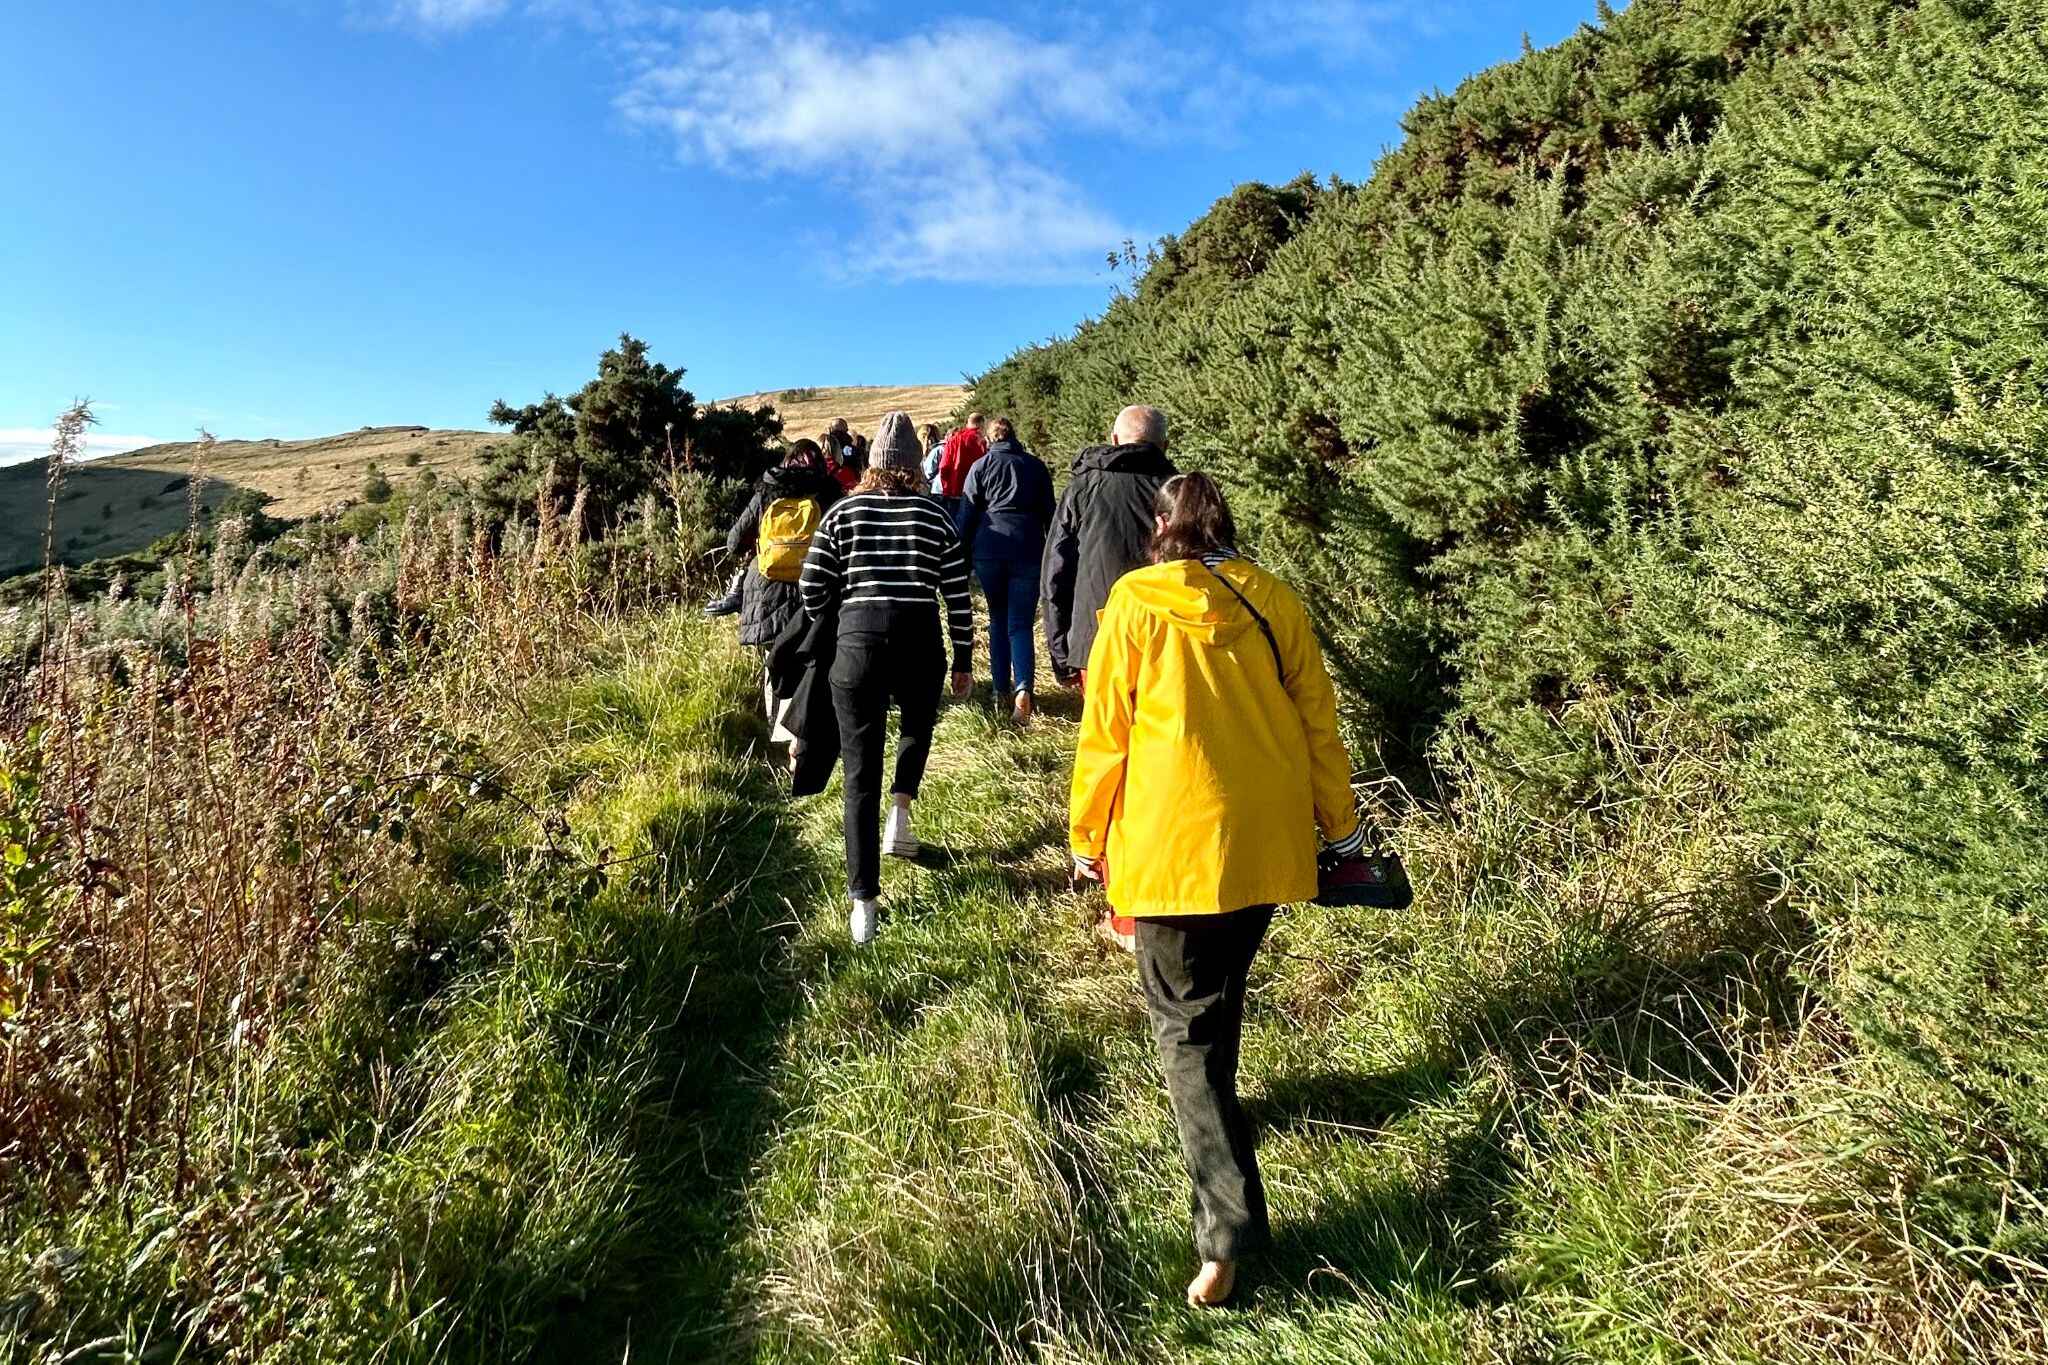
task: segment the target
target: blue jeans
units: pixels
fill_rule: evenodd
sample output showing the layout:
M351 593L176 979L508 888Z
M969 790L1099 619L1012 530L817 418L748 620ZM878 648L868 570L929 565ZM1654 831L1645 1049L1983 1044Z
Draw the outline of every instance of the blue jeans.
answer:
M1039 595L1040 564L1037 560L976 559L974 568L986 596L989 614L989 653L996 697L1007 700L1016 690L1033 691L1035 674L1034 632Z

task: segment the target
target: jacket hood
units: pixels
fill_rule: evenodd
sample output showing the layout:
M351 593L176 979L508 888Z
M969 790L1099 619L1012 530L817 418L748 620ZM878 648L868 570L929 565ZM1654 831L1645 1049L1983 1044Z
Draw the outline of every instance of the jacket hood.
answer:
M1082 450L1073 461L1072 472L1079 473L1088 470L1108 472L1171 475L1178 471L1160 447L1146 443L1137 444L1092 446Z
M1232 572L1240 592L1247 587L1230 562L1213 571L1198 560L1179 560L1140 569L1125 575L1117 585L1118 591L1127 593L1141 610L1206 644L1228 644L1257 626L1249 610L1217 575Z
M990 444L987 456L993 456L999 453L1017 456L1028 456L1029 452L1020 442L1014 439L1007 439Z
M817 496L828 484L837 492L837 484L828 473L799 466L780 465L770 468L763 477L763 484L777 497L800 497Z

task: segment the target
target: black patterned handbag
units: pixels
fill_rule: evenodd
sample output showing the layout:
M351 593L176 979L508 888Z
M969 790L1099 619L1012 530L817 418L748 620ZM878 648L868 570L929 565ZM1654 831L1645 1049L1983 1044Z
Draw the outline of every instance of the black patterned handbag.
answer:
M1374 852L1342 857L1325 857L1319 860L1316 904L1333 907L1364 907L1399 910L1408 908L1413 903L1413 888L1399 854Z

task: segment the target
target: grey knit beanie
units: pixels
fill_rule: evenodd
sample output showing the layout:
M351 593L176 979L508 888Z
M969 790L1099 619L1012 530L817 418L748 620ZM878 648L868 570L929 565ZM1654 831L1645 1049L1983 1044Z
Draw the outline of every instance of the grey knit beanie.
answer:
M901 469L915 471L920 470L925 452L909 415L902 411L891 411L883 417L870 451L870 467Z

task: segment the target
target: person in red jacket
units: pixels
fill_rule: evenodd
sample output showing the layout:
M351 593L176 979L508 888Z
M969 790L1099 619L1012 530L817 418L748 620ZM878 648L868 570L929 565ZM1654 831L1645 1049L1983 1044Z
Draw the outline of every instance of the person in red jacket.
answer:
M953 432L946 441L939 465L939 486L936 490L951 516L957 514L967 474L972 467L989 449L985 436L986 419L981 413L970 414L967 425Z

